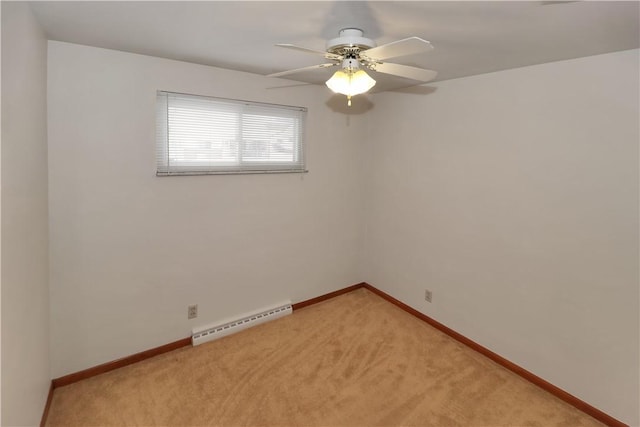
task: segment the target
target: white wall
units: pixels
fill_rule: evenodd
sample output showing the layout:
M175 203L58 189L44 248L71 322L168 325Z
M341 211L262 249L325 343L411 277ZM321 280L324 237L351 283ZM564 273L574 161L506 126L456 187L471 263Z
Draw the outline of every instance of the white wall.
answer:
M367 192L366 281L620 420L637 426L639 394L638 167L639 118L638 49L499 72L432 84L435 91L426 95L388 93L375 96L376 108L368 115L369 177ZM433 290L433 304L424 302L424 288Z
M288 299L300 301L359 282L357 255L362 243L360 141L365 129L363 116L346 116L327 107L327 91L317 86L266 89L289 82L260 76L134 54L50 41L48 78L51 286L51 341L53 378L189 336L191 328ZM155 98L157 89L308 107L307 146L308 174L171 177L155 177ZM187 305L199 304L199 318L187 321Z
M49 344L48 247L46 104L46 38L25 2L2 2L2 159L1 164L2 218L2 276L2 426L39 425L50 384Z
M49 141L52 375L56 377L188 336L191 328L287 298L297 302L363 280L367 281L602 410L628 423L638 424L638 50L535 66L438 83L429 95L387 93L374 96L375 108L362 115L345 115L328 108L325 89L315 86L269 90L275 81L254 75L144 56L49 41ZM308 106L308 174L180 177L154 177L155 89ZM186 320L186 306L199 303L200 315L195 322ZM435 292L432 305L422 301L425 287Z

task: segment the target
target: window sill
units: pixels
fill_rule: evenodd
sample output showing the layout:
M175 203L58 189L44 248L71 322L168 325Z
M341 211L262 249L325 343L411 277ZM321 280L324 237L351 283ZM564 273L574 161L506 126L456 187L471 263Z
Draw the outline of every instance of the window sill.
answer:
M279 174L302 173L307 173L310 171L306 170L267 170L245 171L203 171L181 172L157 172L155 176L161 177L184 176L216 175L237 175L260 174Z

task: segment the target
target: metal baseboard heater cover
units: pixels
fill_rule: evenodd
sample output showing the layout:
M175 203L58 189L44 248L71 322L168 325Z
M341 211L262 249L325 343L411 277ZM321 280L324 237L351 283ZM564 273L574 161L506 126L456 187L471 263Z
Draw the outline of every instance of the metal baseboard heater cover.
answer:
M290 301L288 301L277 305L246 314L232 320L224 320L216 324L198 328L192 331L192 344L193 346L221 338L251 327L288 315L292 313L292 306Z

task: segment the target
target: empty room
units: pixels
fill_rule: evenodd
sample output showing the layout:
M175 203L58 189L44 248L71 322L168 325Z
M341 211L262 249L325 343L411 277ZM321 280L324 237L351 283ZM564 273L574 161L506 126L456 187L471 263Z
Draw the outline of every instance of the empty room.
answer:
M1 426L640 426L640 150L640 1L1 1L1 17L1 275Z

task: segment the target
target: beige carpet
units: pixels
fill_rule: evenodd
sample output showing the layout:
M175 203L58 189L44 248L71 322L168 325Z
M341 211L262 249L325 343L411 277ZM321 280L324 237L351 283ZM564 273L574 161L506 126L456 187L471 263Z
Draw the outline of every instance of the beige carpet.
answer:
M55 390L47 426L440 426L598 426L602 424L455 341L365 289L359 290L297 311L292 315L195 348L188 347Z

